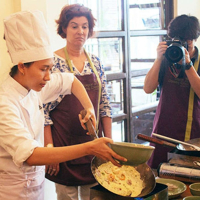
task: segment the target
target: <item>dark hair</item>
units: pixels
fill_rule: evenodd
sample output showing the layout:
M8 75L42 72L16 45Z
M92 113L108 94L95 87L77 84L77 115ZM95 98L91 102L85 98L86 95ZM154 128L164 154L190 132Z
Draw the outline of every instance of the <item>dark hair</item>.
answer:
M172 20L171 21L168 26L168 36L171 38L178 37L182 40L191 40L196 39L199 37L200 33L200 28L199 21L195 16L181 15L179 16L178 16Z
M58 25L57 29L57 33L63 38L65 38L67 37L65 33L63 32L63 28L65 29L68 25L70 20L74 18L75 17L79 17L84 16L87 18L89 25L89 29L88 38L92 36L93 34L93 29L95 25L95 22L96 20L92 14L90 9L82 5L78 4L73 4L71 5L67 5L62 8L59 18L56 22Z
M9 73L10 76L13 77L17 74L18 70L18 65L16 65L12 67ZM24 66L28 68L28 67L32 66L30 65L34 63L35 62L30 62L28 63L24 63Z

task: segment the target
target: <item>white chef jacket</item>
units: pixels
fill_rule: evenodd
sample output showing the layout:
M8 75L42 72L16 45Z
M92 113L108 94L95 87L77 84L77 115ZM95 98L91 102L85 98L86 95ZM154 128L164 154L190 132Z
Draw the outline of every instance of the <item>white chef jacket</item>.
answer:
M43 194L44 170L45 166L28 166L25 161L32 153L35 148L44 146L44 122L43 103L47 103L56 99L61 94L65 95L67 94L71 94L71 88L74 78L73 74L67 73L56 73L51 75L51 79L42 90L38 92L31 90L29 91L11 77L9 76L3 83L0 88L0 199L5 200L20 200L24 199L29 200L43 200ZM36 194L40 189L41 191Z

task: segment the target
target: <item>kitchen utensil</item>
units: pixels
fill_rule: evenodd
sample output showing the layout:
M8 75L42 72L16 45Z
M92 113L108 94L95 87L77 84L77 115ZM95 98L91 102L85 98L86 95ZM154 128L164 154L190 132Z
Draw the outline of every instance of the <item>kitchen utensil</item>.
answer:
M172 143L167 142L163 140L159 140L159 139L151 137L146 135L140 134L138 134L137 137L139 139L147 141L158 144L170 147L176 148L177 145L176 145Z
M168 186L168 195L169 199L175 198L179 196L184 192L186 191L187 187L184 183L176 180L170 179L161 178L157 178L156 181L156 183L159 183L164 184Z
M98 136L94 127L90 118L85 124L86 127L91 137L94 139L98 138ZM86 110L82 110L80 113L83 119L86 115L87 113L87 111Z
M115 142L111 144L110 145L112 150L118 154L126 158L127 160L127 162L120 161L121 164L128 165L136 166L147 162L150 158L155 148L156 147L151 146L147 146L140 144L131 143L125 142Z
M141 177L145 184L145 186L141 193L138 197L140 197L145 196L151 192L152 192L156 185L155 177L153 172L150 167L146 164L145 163L139 165L135 167L138 172L140 173ZM119 141L119 143L115 143L117 144L112 146L115 147L116 147L122 150L122 149L127 148L129 148L128 154L131 154L130 151L131 148L133 150L133 154L135 154L135 160L137 163L137 159L141 157L142 156L137 156L141 154L138 152L141 152L143 148L144 149L152 153L152 152L154 149L154 147L146 147L143 145L137 145L137 148L134 144L135 149L134 150L133 146L128 146L131 145L129 144L134 145L130 143L121 143L121 145ZM98 168L98 166L108 161L101 160L103 159L96 157L94 157L91 163L91 170L95 178L96 174L94 170ZM99 138L98 137L91 121L92 120L88 120L85 125L86 125L88 131L91 137L95 138ZM86 112L87 111L83 110L79 113L83 116L81 117L84 118L86 114ZM136 149L138 149L137 154L135 153ZM99 181L96 178L97 182ZM140 162L138 163L142 163L141 162L141 159ZM147 153L148 155L150 154L148 153ZM147 161L146 159L148 158L144 159ZM146 162L144 161L142 161L142 162ZM120 156L120 151L119 154ZM102 186L105 188L103 185Z
M128 165L134 165L134 166L147 162L148 160L151 156L155 148L156 147L151 146L147 146L139 144L130 143L126 142L115 142L111 144L109 144L109 145L113 151L127 159L127 162L119 161L121 164ZM92 120L88 120L85 124L90 135L93 139L99 138L95 130L91 121ZM84 118L86 114L86 112L87 111L83 110L79 113L83 116L81 117ZM138 156L139 155L141 156Z
M90 189L90 200L168 200L168 188L166 185L158 183L156 183L156 185L153 191L147 195L143 196L145 197L134 198L130 197L126 197L120 196L111 192L110 192L104 188L99 184L91 188Z
M198 154L200 153L196 150L194 150L194 148L191 149L190 145L181 144L177 144L179 145L173 143L162 140L148 136L142 134L138 134L137 137L139 139L147 141L158 144L170 147L176 148L181 151L185 151L189 154L195 152L193 153L198 153ZM194 144L194 141L190 140L192 141L187 141L186 144L190 144L193 145L194 146L198 146L196 145L191 144L193 141ZM200 140L198 140L199 142L200 142ZM200 145L200 143L198 144Z
M200 151L200 147L199 147L195 145L191 144L178 140L171 138L161 135L154 133L152 133L153 136L166 140L179 145L181 144L183 147L184 149L186 145L188 148L187 149L191 151Z
M145 186L144 188L138 197L142 197L145 196L151 192L152 192L156 184L155 177L153 172L149 166L146 163L139 165L134 168L140 173L141 177L141 178L145 184ZM99 166L107 161L102 160L101 158L95 157L94 157L91 164L91 170L95 178L96 178L96 170ZM105 188L103 185L102 186Z
M200 182L200 171L199 169L195 169L187 167L176 165L168 163L161 163L158 168L157 170L158 172L158 176L161 178L175 179L180 181L187 182L189 183Z
M184 200L200 200L200 196L188 196L184 198L182 199Z
M200 182L196 183L194 183L190 185L189 186L190 191L193 196L200 196Z

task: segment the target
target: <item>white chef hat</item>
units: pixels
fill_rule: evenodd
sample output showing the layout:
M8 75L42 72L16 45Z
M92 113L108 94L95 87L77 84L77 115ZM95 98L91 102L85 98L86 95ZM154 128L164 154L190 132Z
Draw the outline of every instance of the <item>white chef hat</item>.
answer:
M38 10L34 10L32 11L24 11L15 13L4 19L5 38L7 46L13 65L17 65L20 62L26 63L45 59L53 57L53 52L51 48L49 33L48 28L46 23L42 12Z

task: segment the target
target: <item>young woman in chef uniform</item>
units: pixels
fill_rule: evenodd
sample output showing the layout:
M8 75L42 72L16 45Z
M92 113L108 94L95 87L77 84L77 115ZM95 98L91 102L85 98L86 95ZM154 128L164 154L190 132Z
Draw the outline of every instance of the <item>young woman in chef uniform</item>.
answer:
M72 146L51 148L43 147L43 137L44 123L43 104L54 100L61 94L65 95L73 93L79 100L88 113L84 119L80 119L82 126L90 117L95 127L96 123L93 106L82 84L71 73L56 73L51 75L50 71L53 65L53 54L50 45L47 27L43 15L39 10L35 11L26 11L13 14L4 20L5 38L9 53L14 66L11 70L10 75L3 83L0 88L0 199L5 200L44 200L44 176L45 172L44 167L45 164L59 163L91 154L113 162L114 164L118 165L114 159L125 160L125 159L113 152L107 145L107 143L112 143L112 140L108 138L101 138L94 141Z

